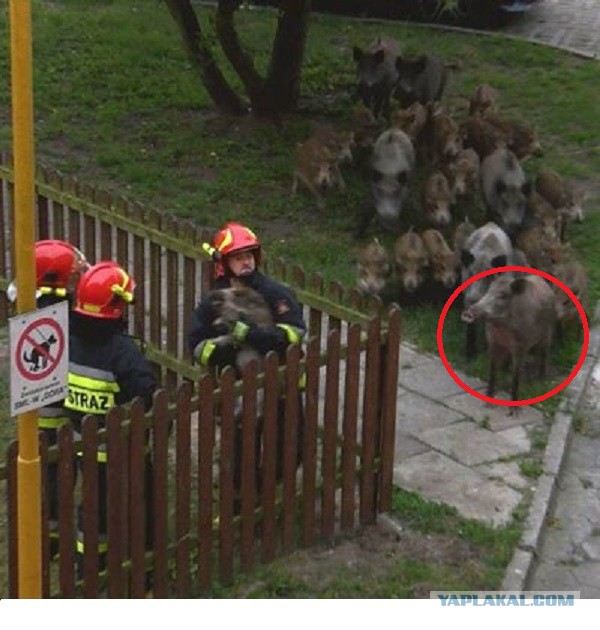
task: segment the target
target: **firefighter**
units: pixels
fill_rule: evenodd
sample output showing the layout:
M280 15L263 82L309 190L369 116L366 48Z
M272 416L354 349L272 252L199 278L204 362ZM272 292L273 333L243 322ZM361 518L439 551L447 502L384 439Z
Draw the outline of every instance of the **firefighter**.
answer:
M77 428L81 429L81 421L86 414L92 414L98 418L99 426L103 427L107 413L114 405L124 405L139 396L145 401L146 409L150 408L156 384L152 369L135 343L125 332L126 324L125 314L127 305L133 302L134 280L119 264L112 262L100 262L89 268L80 279L71 321L68 384L68 396L64 404ZM100 443L97 454L98 468L99 543L100 570L105 566L107 546L107 455L105 445ZM83 566L84 539L82 506L79 506L76 548L79 572ZM146 505L151 507L152 493L152 467L149 452L146 461ZM147 518L146 546L151 545L151 521Z
M81 275L89 266L85 256L70 243L59 240L42 240L35 243L36 284L36 304L38 309L53 305L68 299L71 306L76 286ZM58 463L49 461L46 470L45 496L47 508L50 545L50 556L54 557L58 551ZM64 409L62 401L46 405L38 410L38 428L44 433L48 447L57 444L57 432L60 426L69 422L69 418ZM8 299L12 302L16 301L17 287L14 280L7 289Z
M262 295L270 308L274 324L270 326L256 326L242 319L232 324L231 331L235 343L227 345L216 344L214 340L224 332L213 323L217 314L213 305L211 292L201 300L192 315L188 335L188 346L195 360L201 365L214 368L219 372L225 365L234 365L238 347L242 343L250 345L262 354L275 351L279 354L280 360L284 361L287 347L293 343L301 343L306 331L302 308L290 290L259 271L261 260L261 245L255 234L246 226L233 222L224 226L218 233L212 247L205 244L204 250L211 254L215 264L215 289L234 287L250 287ZM281 479L284 426L285 420L285 401L280 399L278 408L277 477ZM236 435L234 476L238 488L240 483L240 449L241 429L238 424ZM300 453L303 422L301 404L298 425L298 453ZM259 424L256 447L260 449L261 426Z

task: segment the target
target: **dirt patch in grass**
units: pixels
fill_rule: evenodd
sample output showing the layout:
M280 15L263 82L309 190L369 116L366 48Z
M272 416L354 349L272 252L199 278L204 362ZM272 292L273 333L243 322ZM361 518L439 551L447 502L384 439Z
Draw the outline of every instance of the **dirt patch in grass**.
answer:
M338 540L334 546L301 550L277 561L251 578L238 583L223 595L230 597L269 598L287 597L316 598L428 598L430 590L489 588L495 579L490 576L485 547L479 547L454 535L446 534L429 534L408 530L395 533L386 526L379 524L365 527Z

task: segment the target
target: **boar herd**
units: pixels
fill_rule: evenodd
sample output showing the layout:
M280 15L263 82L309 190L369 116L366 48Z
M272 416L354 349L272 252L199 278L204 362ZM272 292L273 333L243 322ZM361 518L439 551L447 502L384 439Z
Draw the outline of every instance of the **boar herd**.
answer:
M327 191L333 187L346 188L339 166L354 163L368 179L365 201L357 212L356 237L362 238L375 221L386 237L371 239L358 254L356 286L362 293L381 295L392 286L398 303L428 287L425 294L443 302L460 283L485 270L508 265L530 266L548 272L566 284L585 306L587 283L586 272L567 242L568 223L583 220L582 196L556 171L544 167L530 177L522 166L529 156L541 156L541 146L532 126L503 116L498 107L499 93L488 84L479 85L468 98L464 112L450 112L442 102L449 65L434 53L408 58L397 41L382 36L365 49L354 46L352 55L356 68L358 105L350 132L332 129L318 130L298 148L294 170L293 193L301 182L314 196L320 209L325 208ZM483 321L490 359L489 394L495 391L497 368L509 359L512 369L512 398L518 398L519 376L525 357L534 348L540 348L540 373L545 373L552 336L561 334L566 321L579 319L578 311L567 295L553 284L533 274L501 273L477 281L462 292L466 358L472 358L477 350L477 321ZM390 253L382 243L395 233L396 240Z

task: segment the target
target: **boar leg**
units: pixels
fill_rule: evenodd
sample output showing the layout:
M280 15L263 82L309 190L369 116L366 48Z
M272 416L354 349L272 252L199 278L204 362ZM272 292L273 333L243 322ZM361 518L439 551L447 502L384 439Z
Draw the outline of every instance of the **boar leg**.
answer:
M339 189L341 192L345 192L347 187L338 164L336 163L334 166L334 170Z
M523 362L523 357L522 353L514 353L512 361L512 372L511 395L511 400L518 400L520 379L521 370Z
M467 360L470 361L475 357L477 348L477 338L476 323L466 324L465 347L465 355Z
M313 194L317 201L317 207L322 210L325 206L325 200L324 198L313 185L312 182L299 173L295 173L295 177L296 189L297 187L297 180L300 180L308 189Z
M496 386L496 380L499 360L496 354L490 354L490 365L487 394L489 397L493 397L495 392Z

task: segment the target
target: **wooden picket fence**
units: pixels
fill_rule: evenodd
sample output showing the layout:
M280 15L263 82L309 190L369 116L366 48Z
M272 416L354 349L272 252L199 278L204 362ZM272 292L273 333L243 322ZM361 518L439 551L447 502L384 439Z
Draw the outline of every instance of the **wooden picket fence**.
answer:
M325 283L317 273L308 278L300 267L268 261L267 272L292 287L304 308L309 333L304 348L290 347L284 366L275 355L267 356L262 374L254 363L246 367L239 382L229 368L218 381L191 365L183 339L188 319L200 295L211 287L211 265L197 259L201 244L214 233L84 185L47 169L39 169L37 188L37 238L65 238L82 249L90 261L113 259L122 263L138 281L130 327L153 364L162 387L155 395L152 410L145 414L141 402L111 411L103 430L92 415L84 420L81 440L75 438L71 427L62 427L56 448L41 443L42 469L47 461L59 461L59 556L50 560L47 530L43 532L43 596L136 597L146 596L146 573L151 572L153 597L186 597L208 593L215 580L229 584L237 572L251 571L257 564L321 540L332 541L335 534L375 520L377 512L391 509L399 346L401 335L400 311L394 306L385 312L378 300L366 300L355 291L346 292L339 283ZM0 286L6 286L12 270L12 173L5 155L0 166ZM16 479L17 444L11 444L0 478L7 488L9 597L17 596ZM99 441L105 443L108 459L108 549L106 569L99 571L97 551L98 532L96 482L98 471L95 455ZM75 504L83 505L85 540L83 576L75 572ZM276 478L277 423L278 401L285 400L283 476ZM235 423L241 423L241 489L234 489ZM148 506L144 491L145 458L149 446L153 462L153 496ZM145 542L145 518L152 519L154 534L150 547ZM2 294L0 298L0 321L5 321L11 311ZM302 417L305 425L300 444L296 427ZM72 462L82 459L78 473Z

